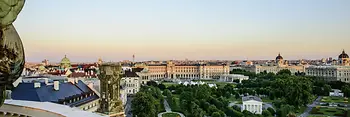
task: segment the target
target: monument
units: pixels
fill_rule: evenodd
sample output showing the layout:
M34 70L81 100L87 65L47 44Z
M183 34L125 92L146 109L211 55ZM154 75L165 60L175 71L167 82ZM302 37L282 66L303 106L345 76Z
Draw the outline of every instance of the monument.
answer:
M98 76L100 80L100 95L101 93L100 102L100 107L98 110L98 112L105 114L111 117L125 117L123 105L121 100L120 99L120 81L122 77L122 69L120 64L102 64L99 68L100 72Z
M20 12L24 6L25 0L0 0L0 106L3 104L6 97L6 90L11 90L13 87L12 83L17 80L20 76L23 70L25 61L24 49L20 38L15 28L12 23L16 20L17 16Z

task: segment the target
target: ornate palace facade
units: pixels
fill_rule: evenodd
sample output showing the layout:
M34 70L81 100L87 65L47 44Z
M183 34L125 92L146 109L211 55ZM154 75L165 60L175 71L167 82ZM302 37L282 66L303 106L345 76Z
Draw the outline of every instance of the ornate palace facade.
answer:
M284 60L282 56L279 53L274 62L270 63L254 65L251 65L242 67L244 70L256 73L266 72L265 71L268 73L277 73L281 70L287 69L291 71L292 73L293 74L297 72L305 72L305 66L301 64L304 62L300 61L299 64L293 65L288 63L288 61Z
M334 60L334 61L333 65L329 66L310 66L307 68L306 69L306 75L311 76L315 76L323 78L324 80L331 81L340 81L349 83L350 77L350 66L349 64L350 60L348 54L346 54L344 50L343 50L341 54L338 56L338 60Z
M143 67L144 69L140 72L138 72L138 74L141 78L141 83L143 84L151 80L155 80L167 78L170 79L219 79L221 75L228 74L229 74L230 70L229 65L225 64L176 64L170 61L169 61L165 64L159 64L139 65L135 65L135 67Z

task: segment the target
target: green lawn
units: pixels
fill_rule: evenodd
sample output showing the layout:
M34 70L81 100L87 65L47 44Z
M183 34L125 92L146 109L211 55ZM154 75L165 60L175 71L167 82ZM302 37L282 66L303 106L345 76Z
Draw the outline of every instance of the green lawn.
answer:
M318 114L330 116L345 116L346 112L344 109L338 108L334 108L318 107L314 107L311 112L311 114Z
M162 82L162 84L163 84L167 87L173 86L174 85L178 85L178 84L170 82Z
M166 113L161 116L163 117L180 117L180 115L175 113Z
M321 100L321 102L334 103L349 103L347 98L341 97L332 97L326 96L328 97L323 97Z

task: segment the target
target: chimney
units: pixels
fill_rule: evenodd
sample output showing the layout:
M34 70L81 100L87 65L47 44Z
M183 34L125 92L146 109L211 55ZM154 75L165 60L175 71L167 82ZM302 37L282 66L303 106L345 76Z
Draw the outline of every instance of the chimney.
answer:
M42 85L38 82L35 82L34 84L34 88L40 88L41 86Z
M73 78L68 78L68 82L73 83L71 84L75 84L75 79Z
M59 81L54 81L54 90L58 91L59 89Z
M48 83L48 79L47 78L44 79L45 81L46 86Z
M78 80L79 82L78 78L75 78L75 83L78 84Z

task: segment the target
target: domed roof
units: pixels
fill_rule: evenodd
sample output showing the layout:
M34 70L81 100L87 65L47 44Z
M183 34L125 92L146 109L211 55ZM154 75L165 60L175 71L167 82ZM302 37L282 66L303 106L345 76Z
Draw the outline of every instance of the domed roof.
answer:
M280 54L280 52L276 58L276 60L283 60L283 58Z
M348 53L347 55L343 49L342 55L341 53L339 56L340 60L342 58L349 58Z
M70 65L70 61L66 56L65 54L65 57L61 60L61 64L65 63L69 63Z

